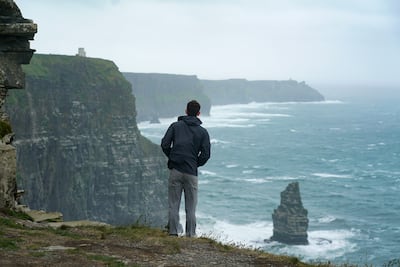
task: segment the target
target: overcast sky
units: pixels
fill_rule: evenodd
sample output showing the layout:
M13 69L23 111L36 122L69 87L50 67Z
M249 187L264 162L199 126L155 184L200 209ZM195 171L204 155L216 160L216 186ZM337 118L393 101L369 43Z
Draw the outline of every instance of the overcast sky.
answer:
M89 57L98 57L114 61L122 72L148 72L186 74L195 74L201 79L246 78L250 80L285 80L290 78L310 84L345 84L400 85L400 1L394 0L180 0L15 0L25 17L34 20L38 25L39 31L31 45L38 53L75 55L79 47L84 47Z

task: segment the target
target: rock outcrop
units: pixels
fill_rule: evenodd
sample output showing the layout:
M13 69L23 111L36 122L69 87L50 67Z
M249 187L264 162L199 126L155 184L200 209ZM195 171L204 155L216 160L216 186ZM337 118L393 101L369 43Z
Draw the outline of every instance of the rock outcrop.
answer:
M13 1L9 0L0 0L0 208L15 208L15 196L17 192L16 179L16 150L12 145L13 135L8 116L4 109L4 105L9 89L22 89L24 86L24 75L21 68L21 64L28 64L34 51L30 47L29 40L32 40L37 30L37 25L30 20L23 18L19 9Z
M211 107L211 105L244 104L252 102L300 102L323 101L324 97L316 90L307 85L305 82L298 82L293 80L283 81L264 80L256 81L249 81L245 79L213 80L199 80L196 76L192 75L160 74L156 73L123 73L126 79L132 84L133 92L136 98L137 110L137 121L156 121L161 117L171 117L182 115L187 102L192 99L197 99L202 105L202 115L209 115Z
M239 104L244 104L252 102L300 102L323 101L324 97L316 90L307 85L305 82L298 82L294 80L281 81L267 80L249 81L245 79L230 79L228 80L201 80L203 85L205 94L211 99L212 105Z
M275 209L272 215L273 223L273 235L270 240L272 240L287 244L298 245L308 245L308 237L307 233L308 225L307 211L302 204L298 182L294 182L289 184L285 190L281 194L281 202L277 209Z
M196 76L192 75L159 74L157 73L122 73L125 77L132 85L133 94L136 96L137 120L140 121L154 121L161 117L174 117L180 115L184 115L186 105L190 100L195 99L201 103L201 115L209 115L211 106L210 98L204 93L202 84Z
M166 166L166 159L158 145L152 143L141 135L136 124L135 100L131 87L113 62L106 60L75 56L41 55L34 54L30 64L24 68L26 75L26 90L14 91L7 99L6 105L15 133L15 144L17 148L18 166L18 185L26 191L23 200L31 209L62 212L64 220L91 220L105 222L115 225L128 224L138 222L154 226L165 226L167 222L167 192L168 170Z

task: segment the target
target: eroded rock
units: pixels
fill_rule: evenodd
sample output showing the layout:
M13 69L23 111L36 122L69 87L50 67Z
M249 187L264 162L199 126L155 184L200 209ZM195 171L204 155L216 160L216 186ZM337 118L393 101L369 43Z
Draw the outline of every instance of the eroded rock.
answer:
M272 215L273 223L273 235L270 240L272 240L287 244L298 245L308 245L308 239L307 231L308 227L308 220L307 216L308 212L303 206L302 204L298 182L294 182L289 184L285 190L281 194L281 202L277 209L275 209Z

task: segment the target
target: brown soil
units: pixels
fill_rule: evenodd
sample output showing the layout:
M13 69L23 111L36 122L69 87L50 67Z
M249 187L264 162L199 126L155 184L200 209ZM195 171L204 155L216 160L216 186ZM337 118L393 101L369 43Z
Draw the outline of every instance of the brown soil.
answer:
M171 237L161 230L142 227L107 227L103 226L91 227L63 227L54 229L45 224L34 223L26 220L18 219L0 213L0 266L146 266L306 266L296 258L272 255L263 252L224 245L210 239L202 238Z

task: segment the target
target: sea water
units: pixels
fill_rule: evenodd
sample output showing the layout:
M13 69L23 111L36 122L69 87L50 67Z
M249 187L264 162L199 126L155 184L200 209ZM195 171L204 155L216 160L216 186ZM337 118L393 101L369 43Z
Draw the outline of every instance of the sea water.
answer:
M400 106L394 102L375 102L328 101L309 103L257 103L213 106L210 116L199 117L209 132L212 145L211 160L199 170L198 234L208 236L223 242L261 249L271 253L295 256L306 262L324 262L383 265L394 259L400 259ZM280 194L288 184L295 181L299 182L303 205L308 211L309 224L308 235L309 245L297 246L265 241L272 237L273 225L271 215L280 203ZM143 135L159 145L166 128L177 118L165 118L158 124L140 123L139 127ZM184 225L184 213L182 208L181 217Z

